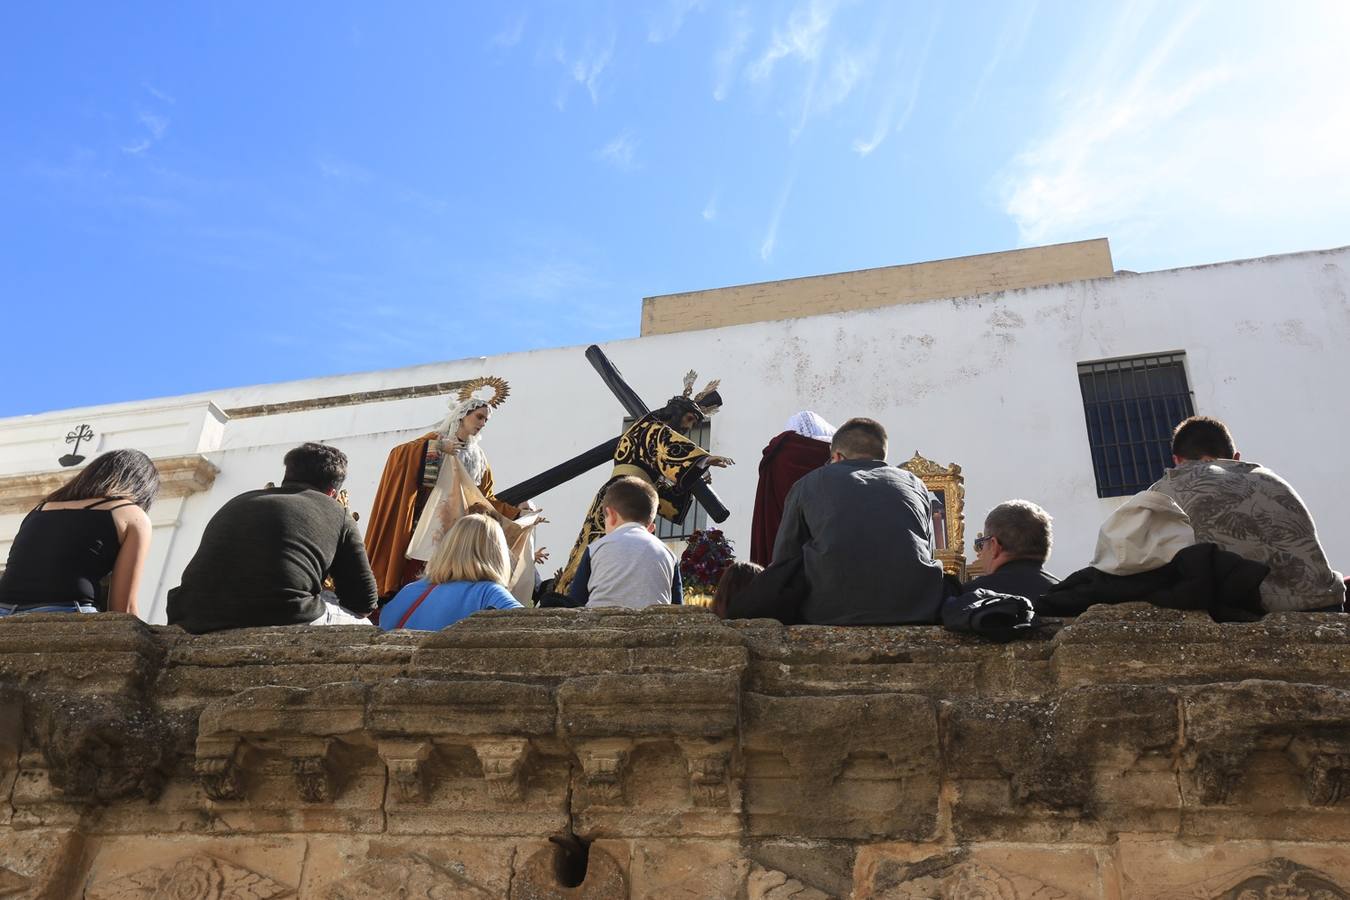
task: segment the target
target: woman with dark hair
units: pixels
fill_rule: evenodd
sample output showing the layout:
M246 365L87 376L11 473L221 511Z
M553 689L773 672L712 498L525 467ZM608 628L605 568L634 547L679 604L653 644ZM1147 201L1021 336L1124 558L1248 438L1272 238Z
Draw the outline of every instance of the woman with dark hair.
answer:
M24 518L10 548L7 566L0 578L0 617L26 612L97 612L98 585L111 573L108 610L137 614L136 596L152 536L148 511L159 488L159 476L152 461L141 451L126 449L101 454L64 486L53 492Z

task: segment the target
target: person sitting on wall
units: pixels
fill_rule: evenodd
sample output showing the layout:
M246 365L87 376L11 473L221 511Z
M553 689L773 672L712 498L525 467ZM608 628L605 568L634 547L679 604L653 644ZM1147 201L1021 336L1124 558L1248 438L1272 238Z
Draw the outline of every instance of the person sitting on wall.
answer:
M929 492L915 474L886 463L887 435L881 424L869 418L853 418L840 427L832 438L830 464L804 475L789 491L775 544L772 564L729 604L731 617L770 616L789 623L852 625L932 624L939 621L940 607L945 594L942 565L934 558Z
M636 476L623 476L614 480L605 488L602 500L605 533L586 547L569 588L569 606L642 608L653 605L682 603L682 582L675 554L654 535L658 496L651 484Z
M984 574L967 583L963 589L968 592L981 588L999 593L1020 596L1035 600L1060 579L1045 570L1044 566L1052 547L1052 520L1048 513L1036 504L1025 500L1010 500L996 506L986 516L983 535L975 539L974 546Z
M759 574L764 571L764 567L756 563L747 561L734 561L725 569L717 584L710 610L721 619L732 618L730 612L737 597L747 589Z
M451 526L427 565L425 577L406 586L381 610L380 627L387 631L399 629L441 630L482 609L517 609L523 607L506 589L512 567L508 545L500 525L490 515L475 512L462 517Z
M1296 490L1276 473L1256 463L1242 461L1226 424L1209 416L1193 416L1180 423L1173 432L1172 451L1175 464L1149 489L1170 496L1189 518L1197 543L1213 543L1219 548L1267 565L1271 570L1260 586L1261 602L1266 611L1344 611L1345 577L1331 569L1310 514Z
M136 615L138 590L153 531L147 514L160 486L159 475L152 461L141 450L123 449L101 454L65 485L50 494L23 519L11 545L6 568L0 578L0 617L29 612L96 612L100 582L111 574L106 609Z
M207 523L198 549L185 568L180 585L168 592L168 622L196 634L234 628L282 625L365 624L377 602L375 581L355 521L335 498L347 475L347 458L337 447L307 442L284 455L285 475L280 486L246 492L228 501ZM331 575L336 603L321 596L323 581Z

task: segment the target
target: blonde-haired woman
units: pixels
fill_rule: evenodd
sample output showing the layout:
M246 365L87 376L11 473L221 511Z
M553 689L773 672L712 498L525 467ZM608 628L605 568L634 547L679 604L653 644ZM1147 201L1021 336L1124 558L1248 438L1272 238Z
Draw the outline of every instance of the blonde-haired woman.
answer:
M493 518L480 514L472 514L460 518L445 535L430 561L422 578L407 585L380 611L380 627L386 631L407 628L422 630L440 630L480 610L521 608L521 604L505 589L511 574L510 554L502 529Z

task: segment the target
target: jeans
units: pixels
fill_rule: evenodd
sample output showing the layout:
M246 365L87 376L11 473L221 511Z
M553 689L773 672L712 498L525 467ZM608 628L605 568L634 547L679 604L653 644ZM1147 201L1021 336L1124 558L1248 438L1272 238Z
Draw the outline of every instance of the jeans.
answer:
M20 608L15 604L6 604L0 603L0 618L16 615L35 613L58 613L63 612L72 613L95 614L99 611L92 605L81 602L73 602L65 604L52 604L32 607Z

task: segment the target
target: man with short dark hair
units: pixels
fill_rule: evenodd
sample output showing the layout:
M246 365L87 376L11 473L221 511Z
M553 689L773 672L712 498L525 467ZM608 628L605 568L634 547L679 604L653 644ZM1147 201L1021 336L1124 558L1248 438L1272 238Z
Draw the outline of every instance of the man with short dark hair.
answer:
M324 444L306 443L289 451L284 458L285 476L281 486L246 492L228 501L207 523L199 548L183 572L181 584L168 593L168 622L195 634L234 628L275 625L358 623L376 608L376 584L355 522L335 497L347 474L347 457L338 449ZM324 578L332 576L336 604L322 597Z
M1172 445L1175 466L1150 488L1171 497L1188 516L1197 543L1209 543L1270 567L1270 571L1260 586L1262 606L1268 611L1343 611L1346 585L1341 574L1332 571L1307 508L1295 490L1276 473L1257 464L1242 461L1227 427L1217 419L1196 415L1181 422L1174 431Z
M807 588L799 613L807 624L929 624L937 622L943 593L942 566L932 556L933 539L929 492L916 475L886 463L887 435L880 423L868 418L853 418L838 429L831 441L831 463L803 476L789 491L775 545L771 569L800 564Z
M587 545L569 588L569 601L572 606L643 608L647 606L682 603L682 586L678 563L673 553L653 534L659 496L650 483L636 476L621 476L604 488L601 501L606 534Z
M982 536L975 539L974 546L984 574L966 583L966 592L981 588L1004 594L1020 596L1035 600L1060 580L1044 569L1052 544L1052 520L1048 513L1036 504L1025 500L1010 500L995 506L986 517Z

